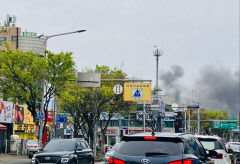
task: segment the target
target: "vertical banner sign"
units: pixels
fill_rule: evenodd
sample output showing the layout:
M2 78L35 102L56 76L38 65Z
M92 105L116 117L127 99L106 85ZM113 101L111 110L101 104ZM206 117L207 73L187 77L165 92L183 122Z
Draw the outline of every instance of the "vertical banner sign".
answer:
M138 102L142 101L143 103L143 101L147 102L151 102L151 83L135 83L131 82L133 83L124 83L124 101L129 101Z
M12 117L13 103L11 102L4 101L0 101L0 123L12 123Z

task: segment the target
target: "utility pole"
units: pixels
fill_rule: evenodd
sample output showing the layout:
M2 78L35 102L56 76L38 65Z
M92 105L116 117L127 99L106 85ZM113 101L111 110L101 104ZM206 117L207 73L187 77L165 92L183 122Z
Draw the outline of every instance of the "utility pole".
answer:
M159 57L162 56L162 51L158 49L159 48L155 45L154 47L155 49L153 53L153 56L156 57L156 83L155 90L156 88L156 93L155 98L156 96L157 101L159 101L158 94L159 96L158 91L159 91L158 80L158 67ZM160 113L159 111L159 115L157 119L157 131L160 132L162 131L162 118L160 117Z
M146 122L145 113L146 115L145 106L145 100L143 103L143 130L145 133L146 127Z
M45 89L46 85L45 87L45 73L44 73L41 83L42 91L42 95L41 100L40 109L39 113L41 111L43 114L44 112L44 105L45 105L44 103L45 91L46 93ZM47 43L48 39L54 37L58 36L71 34L75 33L79 33L87 31L85 30L79 30L77 31L70 32L64 33L63 33L47 36L45 38L45 51L47 48ZM43 119L40 119L39 137L39 148L42 148L42 139L43 123ZM47 58L46 53L44 54L44 58Z

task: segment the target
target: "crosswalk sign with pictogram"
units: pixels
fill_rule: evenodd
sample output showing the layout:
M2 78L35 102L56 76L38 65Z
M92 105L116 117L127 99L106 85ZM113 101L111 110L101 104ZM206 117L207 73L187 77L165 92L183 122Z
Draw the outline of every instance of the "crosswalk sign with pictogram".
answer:
M151 83L147 82L149 83L137 83L131 82L133 83L127 82L129 83L124 83L124 101L132 101L137 102L141 101L144 102L142 101L150 102L151 100Z

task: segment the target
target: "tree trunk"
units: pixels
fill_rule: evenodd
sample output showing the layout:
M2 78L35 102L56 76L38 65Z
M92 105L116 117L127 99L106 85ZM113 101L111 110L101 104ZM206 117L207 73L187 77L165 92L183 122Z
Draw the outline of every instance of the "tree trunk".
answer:
M105 154L105 146L104 148L105 144L106 130L101 130L101 154Z

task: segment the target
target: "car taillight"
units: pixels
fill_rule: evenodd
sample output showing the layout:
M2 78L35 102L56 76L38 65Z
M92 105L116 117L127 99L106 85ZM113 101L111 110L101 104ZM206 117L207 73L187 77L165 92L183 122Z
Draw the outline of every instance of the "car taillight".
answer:
M216 157L211 157L209 158L218 159L223 159L223 154L222 153L218 153L218 156Z
M110 157L109 156L109 161L108 159L109 164L125 164L125 162L119 159L114 158Z
M193 164L193 161L188 159L187 160L179 161L175 161L167 163L169 164Z
M114 161L112 157L109 157L109 161L108 159L109 164L114 164Z
M191 160L185 160L184 159L183 164L193 164L193 161Z
M156 140L158 138L151 136L148 136L144 137L144 140Z

